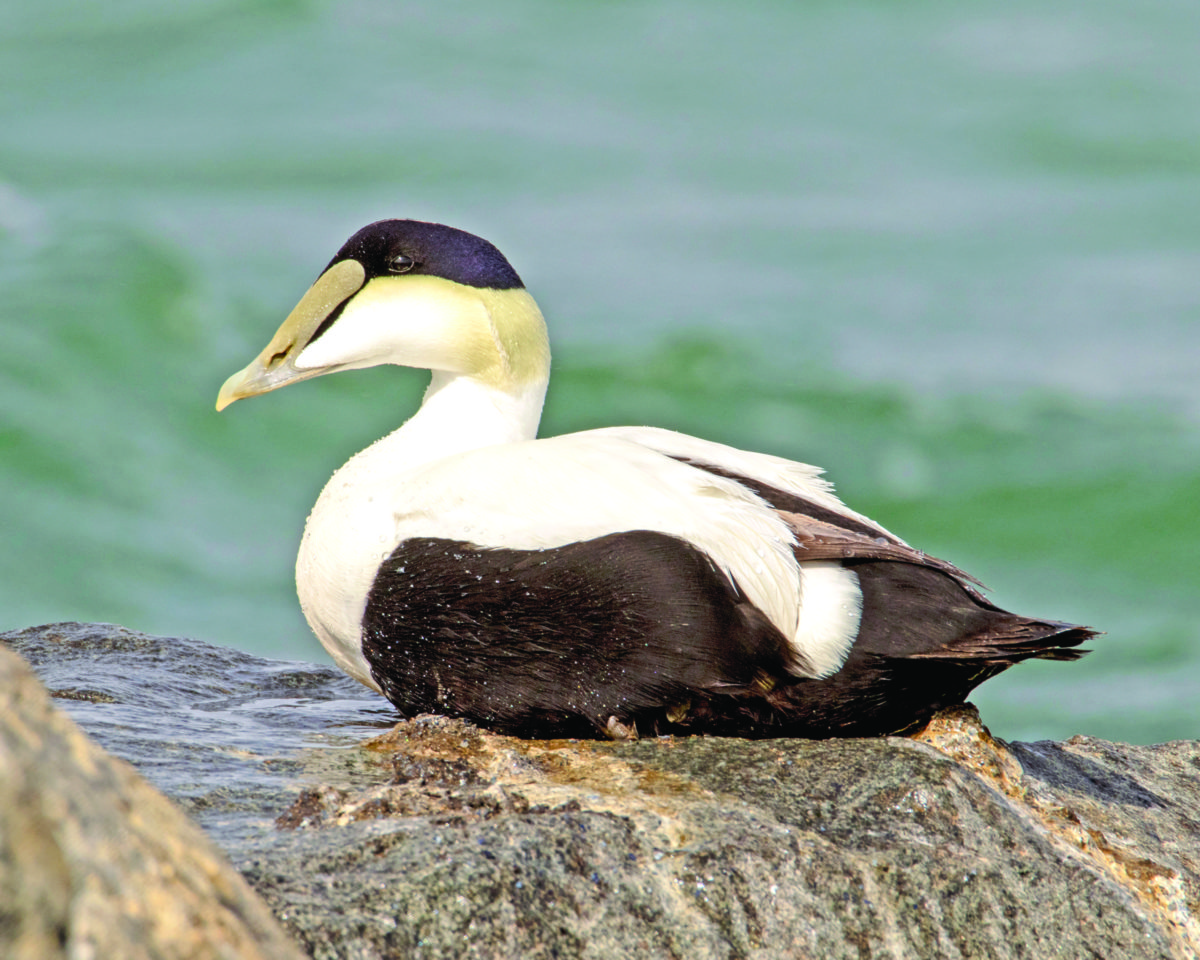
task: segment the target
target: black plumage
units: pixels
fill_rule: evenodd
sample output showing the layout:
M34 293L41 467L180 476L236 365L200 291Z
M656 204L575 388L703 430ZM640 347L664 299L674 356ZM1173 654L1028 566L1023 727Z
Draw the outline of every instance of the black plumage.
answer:
M647 727L696 695L745 696L786 673L794 658L784 637L698 549L674 537L652 531L632 531L544 550L483 549L459 542L430 538L411 539L400 545L380 569L370 593L363 622L363 652L385 694L404 713L436 712L458 715L506 732L542 736L591 736L606 729L610 717Z

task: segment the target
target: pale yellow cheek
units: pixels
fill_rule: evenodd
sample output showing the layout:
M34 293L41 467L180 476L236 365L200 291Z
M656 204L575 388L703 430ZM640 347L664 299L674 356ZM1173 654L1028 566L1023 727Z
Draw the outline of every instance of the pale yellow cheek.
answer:
M549 349L544 320L533 298L524 290L482 290L436 277L410 275L377 277L362 284L362 266L352 260L332 266L305 295L257 361L259 376L288 360L303 377L311 377L331 369L353 369L388 363L467 375L500 390L523 389L546 379L549 369ZM311 336L330 313L344 303L338 319L319 339L310 342Z
M546 378L550 365L550 353L548 337L544 320L535 300L523 289L509 290L480 290L479 295L488 312L495 342L506 369L508 379L515 384L521 385Z
M415 276L374 277L347 302L339 318L324 335L304 350L296 365L308 369L327 367L353 368L390 363L426 369L472 374L498 362L485 307L472 289L439 278Z

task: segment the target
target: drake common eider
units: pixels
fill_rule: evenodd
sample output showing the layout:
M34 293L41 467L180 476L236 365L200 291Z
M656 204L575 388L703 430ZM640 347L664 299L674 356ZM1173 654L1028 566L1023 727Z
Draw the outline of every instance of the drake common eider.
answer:
M407 423L352 458L328 481L307 521L295 570L301 607L313 630L341 669L388 698L406 716L426 712L463 717L498 731L536 737L696 733L748 736L864 736L911 731L943 706L961 703L973 687L1025 658L1076 660L1089 628L1009 614L982 597L976 580L944 561L926 555L840 502L817 468L656 428L619 426L536 440L551 358L542 314L508 261L492 243L452 227L409 220L385 220L364 227L344 244L257 358L222 386L216 408L322 374L389 363L433 371L421 407Z

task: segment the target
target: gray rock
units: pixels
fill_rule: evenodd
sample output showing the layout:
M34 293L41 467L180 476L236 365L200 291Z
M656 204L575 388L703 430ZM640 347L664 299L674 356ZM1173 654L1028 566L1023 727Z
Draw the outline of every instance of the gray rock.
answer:
M18 656L0 647L0 956L14 960L52 960L56 958L297 958L301 956L266 907L208 838L183 814L125 764L92 745L71 721L53 708L41 684Z
M58 625L5 635L28 658L80 723L111 751L127 758L196 817L314 957L732 957L895 958L1197 957L1200 948L1200 742L1138 747L1078 737L1063 743L1006 744L991 737L970 707L944 713L917 739L753 742L705 738L617 743L515 740L438 717L398 723L386 703L329 669L259 659L186 640L166 640L95 625Z

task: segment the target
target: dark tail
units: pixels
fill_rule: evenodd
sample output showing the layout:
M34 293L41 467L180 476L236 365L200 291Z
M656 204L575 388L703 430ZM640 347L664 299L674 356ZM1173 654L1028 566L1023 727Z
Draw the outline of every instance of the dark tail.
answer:
M958 637L940 647L907 654L910 658L965 661L989 661L997 666L1006 667L1028 659L1043 659L1059 661L1075 661L1090 651L1078 646L1096 636L1098 632L1086 627L1063 622L1038 620L1008 614L993 621L982 631Z

